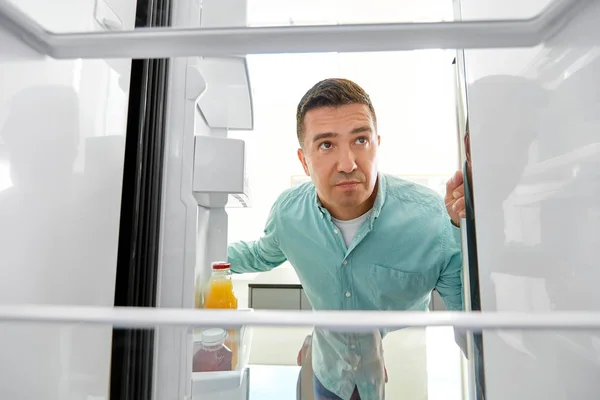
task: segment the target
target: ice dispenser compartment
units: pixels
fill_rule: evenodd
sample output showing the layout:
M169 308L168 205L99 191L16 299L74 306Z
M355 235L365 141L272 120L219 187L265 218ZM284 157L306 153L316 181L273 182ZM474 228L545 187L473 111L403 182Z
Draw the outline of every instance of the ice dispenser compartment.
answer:
M200 205L206 207L215 207L211 203L210 196L217 195L228 195L230 199L230 204L247 207L250 196L250 191L248 177L245 170L246 156L245 144L243 140L208 136L195 136L193 184L193 192Z

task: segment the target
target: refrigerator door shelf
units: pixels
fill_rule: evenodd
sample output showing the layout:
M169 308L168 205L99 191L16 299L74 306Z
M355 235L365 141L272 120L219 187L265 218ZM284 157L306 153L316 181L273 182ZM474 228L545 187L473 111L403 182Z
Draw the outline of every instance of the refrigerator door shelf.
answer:
M243 390L242 383L248 367L244 367L240 370L219 372L204 372L192 373L192 399L205 399L207 394L214 393L218 393L226 391L232 391L238 389Z
M192 399L206 399L206 394L213 393L230 392L239 390L240 396L248 389L244 387L244 379L248 373L248 368L252 339L252 326L243 326L240 330L240 337L238 349L239 366L235 371L212 372L198 372L192 373ZM241 309L238 311L252 312L252 309Z

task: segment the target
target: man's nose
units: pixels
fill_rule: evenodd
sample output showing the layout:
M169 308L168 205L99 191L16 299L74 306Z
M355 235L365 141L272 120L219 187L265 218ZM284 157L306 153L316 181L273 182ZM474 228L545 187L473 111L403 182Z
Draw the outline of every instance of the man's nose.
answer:
M357 167L356 162L356 158L353 152L350 149L346 150L340 151L338 161L338 172L349 173L353 172Z

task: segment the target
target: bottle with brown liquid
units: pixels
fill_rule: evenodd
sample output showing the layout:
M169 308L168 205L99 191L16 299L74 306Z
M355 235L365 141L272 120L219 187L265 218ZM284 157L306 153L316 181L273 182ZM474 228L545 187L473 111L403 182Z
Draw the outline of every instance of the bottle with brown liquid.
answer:
M201 340L195 347L192 372L205 372L228 371L232 370L232 351L224 344L228 333L223 329L214 328L202 330Z

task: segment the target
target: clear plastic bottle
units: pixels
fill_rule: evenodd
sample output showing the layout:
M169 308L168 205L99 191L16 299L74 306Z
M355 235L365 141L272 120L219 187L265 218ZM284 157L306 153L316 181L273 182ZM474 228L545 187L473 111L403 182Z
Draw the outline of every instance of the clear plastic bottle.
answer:
M224 329L214 328L202 330L201 339L197 346L193 359L193 363L192 372L205 372L228 371L232 370L232 352L225 344L227 333Z
M232 275L230 268L230 264L226 262L215 262L211 264L212 274L208 283L208 291L204 300L204 308L223 309L237 309L238 301L234 293L232 279L231 281Z

